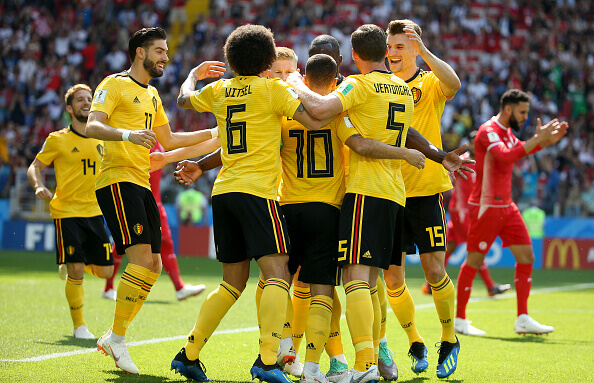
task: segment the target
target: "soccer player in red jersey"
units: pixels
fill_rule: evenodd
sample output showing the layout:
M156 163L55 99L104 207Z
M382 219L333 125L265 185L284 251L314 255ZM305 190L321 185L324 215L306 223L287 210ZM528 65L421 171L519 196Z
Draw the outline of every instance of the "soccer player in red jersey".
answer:
M476 181L476 174L470 173L467 180L461 177L457 177L452 180L454 187L452 191L448 207L449 214L450 218L447 227L447 235L445 259L445 266L447 267L448 261L453 252L462 244L467 242L467 236L469 220L468 217L468 201L474 185ZM481 267L479 273L488 290L489 297L506 292L511 288L511 284L498 284L494 282L489 272L488 266L484 261ZM465 159L474 159L474 139L478 131L474 130L469 135L468 152L460 156ZM428 282L423 285L422 292L426 294L431 294L431 288ZM469 164L468 167L475 170L475 164Z
M181 277L177 260L175 253L171 231L169 226L166 212L161 199L160 184L162 171L161 169L151 172L149 180L152 193L156 201L160 215L161 221L161 258L163 266L170 278L176 291L176 298L179 300L184 300L189 297L196 296L205 290L205 284L195 285L185 284ZM107 280L102 296L107 299L116 300L116 293L113 287L113 279L121 263L122 254L116 254L115 245L112 248L114 264L114 271L112 277ZM158 143L151 149L149 153L160 152L164 152L163 147Z
M457 285L457 316L455 320L455 328L461 328L468 324L465 311L471 292L473 279L484 261L485 256L496 237L501 237L504 248L508 245L516 260L515 273L515 286L517 294L517 317L514 329L517 333L539 334L552 332L554 327L542 325L528 315L527 304L531 286L532 265L535 257L528 232L519 210L511 198L511 182L513 165L519 159L557 142L566 134L568 126L567 122L559 122L557 118L542 126L538 118L536 132L533 137L525 142L518 139L512 131L518 132L528 118L529 104L529 96L520 90L510 89L501 96L499 113L481 126L475 138L476 180L469 201L468 255L460 270Z

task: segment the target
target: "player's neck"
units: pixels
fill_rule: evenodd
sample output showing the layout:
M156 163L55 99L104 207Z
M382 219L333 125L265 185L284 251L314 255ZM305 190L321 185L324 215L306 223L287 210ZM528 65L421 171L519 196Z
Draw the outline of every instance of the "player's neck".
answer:
M368 61L358 60L356 64L361 74L367 74L373 71L379 70L380 71L387 71L387 69L384 63L385 62L372 62Z
M72 121L71 128L81 135L86 136L85 132L86 130L86 122L81 122L71 115L72 119Z
M149 74L144 68L141 61L139 60L135 60L135 62L130 66L132 67L128 70L128 74L135 80L140 83L147 86L152 77Z
M394 72L395 75L401 79L405 81L409 81L414 79L419 70L419 69L416 65L414 66L409 66L405 69L402 71L398 72Z
M495 117L496 120L502 125L506 127L509 127L509 118L501 114L503 113L498 113Z

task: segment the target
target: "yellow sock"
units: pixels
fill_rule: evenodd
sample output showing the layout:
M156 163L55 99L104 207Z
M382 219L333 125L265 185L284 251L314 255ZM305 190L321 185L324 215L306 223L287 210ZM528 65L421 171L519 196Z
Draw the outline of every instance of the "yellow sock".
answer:
M116 335L125 336L125 333L138 300L139 293L145 279L148 275L150 270L141 266L129 263L123 273L117 288L117 296L115 312L112 330Z
M409 339L409 346L414 342L419 342L423 343L423 340L418 332L415 322L415 308L413 300L408 289L405 282L401 287L395 290L387 289L387 297L393 311L402 327L405 331Z
M322 295L318 295L311 298L311 303L305 329L307 344L305 361L319 364L321 354L328 339L332 314L332 298Z
M377 364L379 353L379 346L381 323L381 309L378 294L378 287L377 286L370 288L370 292L372 301L374 318L373 325L373 335L374 355L376 364Z
M301 287L293 286L293 298L292 303L293 311L292 328L293 344L296 351L298 352L304 334L311 301L311 296L309 287Z
M93 266L91 265L84 265L84 270L85 272L94 276L98 277L94 270Z
M444 341L452 343L456 343L455 331L454 329L455 307L455 287L446 272L446 274L443 279L438 283L434 285L430 283L432 290L432 294L436 308L436 310L442 326L442 332L441 341Z
M143 305L152 287L160 275L153 272L149 272L143 283L143 284L140 290L137 302L129 321L130 322L132 321Z
M373 306L368 282L359 280L355 280L344 285L346 296L346 316L353 344L356 351L354 368L359 371L365 371L375 364L373 338Z
M185 346L186 355L189 360L195 360L199 358L199 353L204 346L223 318L231 307L237 300L242 293L226 282L222 282L215 290L210 293L202 305L195 325L189 334L187 342Z
M266 280L263 291L260 304L261 331L260 332L260 354L262 362L266 365L272 365L276 363L276 357L280 342L280 335L282 332L283 325L286 314L287 297L289 289L289 285L286 281L276 278L271 278Z
M386 333L387 313L388 301L387 301L384 281L378 275L377 286L378 295L381 311L381 323L379 339L383 339Z
M65 291L67 300L69 305L71 316L73 323L75 329L82 325L87 325L83 318L83 302L84 296L83 279L78 280L68 277L66 282Z
M265 282L266 281L261 278L259 278L259 279L256 290L255 297L257 313L258 327L261 327L259 310L261 297L262 295L263 289Z
M341 339L341 334L340 321L342 312L341 303L339 299L338 295L335 288L334 293L332 311L331 321L330 328L330 332L328 340L326 344L325 350L329 357L333 357L344 353L343 347Z
M293 334L292 323L294 315L294 313L293 306L291 301L290 294L288 294L287 297L287 307L285 319L283 327L283 331L281 335L281 339L290 338L292 338Z

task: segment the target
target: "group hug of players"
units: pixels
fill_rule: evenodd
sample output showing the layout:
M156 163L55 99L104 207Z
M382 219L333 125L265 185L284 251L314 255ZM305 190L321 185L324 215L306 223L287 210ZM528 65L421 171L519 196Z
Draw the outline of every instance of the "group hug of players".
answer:
M397 380L398 371L386 345L385 328L388 302L408 336L412 370L417 373L428 369L427 349L415 325L414 303L405 283L404 256L418 250L442 328L436 374L443 379L455 372L460 345L455 333L474 334L464 315L456 318L454 285L445 271L446 223L442 193L452 188L448 171L463 178L474 161L460 155L464 147L448 153L441 150L440 120L446 100L453 98L461 83L453 69L424 47L419 26L408 20L391 21L386 31L375 25L362 25L351 35L352 57L361 74L342 78L338 70L341 59L336 40L324 34L312 41L304 77L295 71L296 57L275 46L272 31L258 25L243 25L229 34L224 49L226 61L237 77L220 80L196 90L198 80L222 75L225 70L223 62L206 62L193 69L179 91L178 107L215 114L219 126L208 131L172 134L157 91L147 81L162 74L167 58L166 36L160 28L141 29L130 39L131 70L107 77L96 89L86 128L86 136L104 140L105 148L96 182L97 200L119 251L126 253L130 261L119 283L113 325L97 342L99 350L112 357L119 368L130 373L139 373L124 344L126 330L147 297L160 272L160 237L159 214L148 185L149 149L159 141L168 152L157 158L164 163L203 154L220 145L220 150L198 162L181 161L175 174L180 183L189 185L208 169L222 165L212 191L213 222L217 259L222 263L223 281L205 300L185 346L173 359L170 368L195 381L209 381L198 356L219 323L245 289L252 258L261 270L256 296L260 337L259 355L250 370L252 377L271 382L290 382L285 371L300 377L302 382ZM517 258L516 283L519 305L515 332L544 333L553 331L526 315L532 262L525 253L530 242L509 191L501 179L516 159L560 140L568 126L555 120L537 129L536 135L525 143L516 139L510 129L517 130L527 120L529 99L522 91L510 90L502 98L500 113L480 128L474 141L478 176L471 199L470 221L468 249L478 254L465 269L469 287L495 237L499 234ZM342 349L339 327L341 307L334 288L342 282L346 293L345 312L355 352L354 366L349 370ZM307 347L302 369L294 347L303 336L290 327L303 322ZM331 358L327 375L319 369L319 359L325 348ZM426 72L417 67L416 57L420 55L432 71ZM294 68L273 67L282 61L284 51ZM285 81L271 77L284 71L292 72ZM296 273L293 304L288 290ZM491 227L488 234L483 217Z

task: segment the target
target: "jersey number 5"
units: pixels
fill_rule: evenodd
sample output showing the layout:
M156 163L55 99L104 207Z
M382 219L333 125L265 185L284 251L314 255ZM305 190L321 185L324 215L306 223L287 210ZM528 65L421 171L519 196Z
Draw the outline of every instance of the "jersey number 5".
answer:
M390 102L389 105L388 119L386 129L393 130L398 132L397 140L394 146L401 147L402 141L402 132L404 128L404 123L399 122L395 122L395 112L405 112L405 104L394 103Z
M238 105L231 105L227 106L226 126L227 138L227 144L228 154L247 153L246 134L246 121L238 122L231 122L234 113L242 112L246 112L246 104L240 104Z

